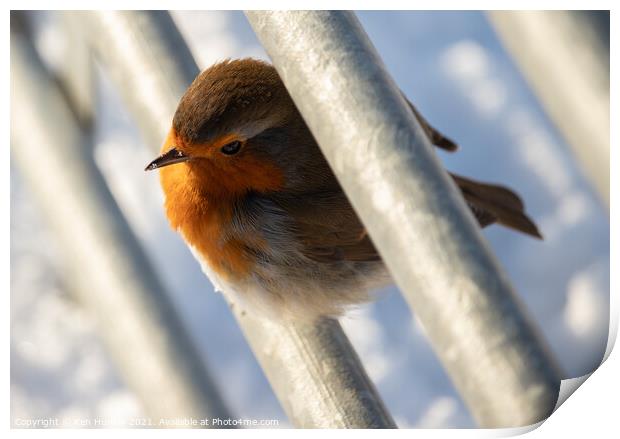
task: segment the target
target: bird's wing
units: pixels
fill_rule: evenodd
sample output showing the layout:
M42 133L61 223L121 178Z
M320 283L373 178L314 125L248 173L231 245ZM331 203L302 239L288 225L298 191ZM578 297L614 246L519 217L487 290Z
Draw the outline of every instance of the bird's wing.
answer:
M451 152L458 150L458 145L450 139L434 128L429 124L426 120L418 111L413 104L409 101L405 95L401 93L405 100L411 109L421 126L432 143L433 144L438 147Z
M501 186L474 181L454 174L450 174L461 191L468 205L481 227L485 227L496 222L535 237L542 238L535 224L525 213L523 204L520 198L511 190ZM455 151L459 147L453 141L443 135L429 124L403 93L404 98L432 143L436 146L449 151Z
M310 196L278 199L277 203L288 215L293 221L293 232L301 246L301 251L307 258L321 262L354 261L378 261L380 257L365 229L342 191L335 190L318 193L314 193Z
M331 190L298 197L285 197L275 200L279 207L284 210L293 221L293 231L302 248L302 252L307 258L321 262L356 261L376 261L381 259L366 230L340 187ZM515 193L504 187L476 182L457 175L450 174L461 191L467 203L482 228L496 222L531 235L541 237L535 225L525 214L523 203ZM408 99L403 96L432 143L438 147L453 152L458 148L456 144L431 126Z
M294 234L301 247L301 251L307 258L321 262L356 261L376 261L381 259L366 230L342 191L335 190L327 192L315 193L310 196L280 199L277 203L288 215L292 220ZM514 192L504 187L473 181L457 175L450 174L461 191L468 205L482 228L495 222L538 238L542 237L536 226L525 213L522 201Z
M482 227L496 222L505 226L522 232L541 239L542 237L535 224L526 214L523 202L518 195L511 190L502 186L484 183L479 182L450 173L451 176L461 191L468 205L476 217Z

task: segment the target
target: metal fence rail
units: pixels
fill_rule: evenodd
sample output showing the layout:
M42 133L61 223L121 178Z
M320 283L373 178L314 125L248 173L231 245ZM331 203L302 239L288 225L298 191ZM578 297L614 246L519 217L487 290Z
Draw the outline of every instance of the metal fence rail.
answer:
M128 385L139 397L156 428L160 419L230 417L206 368L169 299L123 216L94 162L88 139L83 134L79 123L59 87L46 71L33 46L25 36L11 29L11 145L12 157L35 195L60 243L70 269L68 278L85 307L97 322L104 340Z
M284 325L260 319L233 306L235 316L290 420L298 427L320 427L391 428L395 425L338 322L326 319L313 324ZM172 115L183 92L199 72L198 66L167 12L88 12L75 15L98 58L102 62L120 91L123 99L141 128L145 138L157 152L172 121Z
M430 144L385 69L379 57L353 13L320 11L264 11L245 13L277 69L291 95L408 301L425 328L434 348L475 418L484 427L515 427L539 422L551 414L556 403L561 377L548 352L528 321L508 281L479 232L473 217L432 151Z
M607 11L606 28L601 22L604 18L605 11L490 11L488 15L499 36L530 83L547 112L561 132L605 205L609 210L610 196L610 127L609 68L609 15ZM599 15L600 20L594 23L592 15Z

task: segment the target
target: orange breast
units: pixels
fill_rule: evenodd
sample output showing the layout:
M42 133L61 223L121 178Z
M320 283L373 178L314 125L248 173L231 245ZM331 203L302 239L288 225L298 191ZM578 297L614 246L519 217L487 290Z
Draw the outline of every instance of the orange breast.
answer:
M166 197L165 208L167 216L172 228L181 232L185 240L196 249L215 272L226 280L247 276L251 271L254 264L252 253L248 252L248 248L264 248L265 243L257 233L241 235L239 231L234 234L230 226L233 215L234 204L239 194L240 183L235 184L231 182L243 177L243 173L233 178L210 172L205 175L183 163L160 168L160 182ZM173 146L178 146L178 141L172 129L161 151L166 151ZM215 191L211 190L216 183L220 188ZM221 184L226 180L226 186Z
M166 196L165 208L168 219L172 227L181 232L185 240L199 252L214 271L225 278L242 277L250 273L253 264L245 250L245 246L238 237L230 237L229 226L232 219L232 200L212 198L205 196L192 183L193 179L186 165L174 165L160 169L160 175L162 187Z

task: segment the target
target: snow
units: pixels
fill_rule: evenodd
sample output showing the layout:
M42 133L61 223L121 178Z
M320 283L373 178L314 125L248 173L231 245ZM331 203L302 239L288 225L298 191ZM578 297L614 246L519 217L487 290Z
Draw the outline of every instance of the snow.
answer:
M440 155L449 170L482 180L501 182L519 191L532 215L540 225L546 241L538 241L496 226L483 231L568 377L581 376L598 366L606 347L609 309L609 225L606 212L578 170L565 145L490 28L483 15L477 12L363 12L357 14L396 81L430 122L461 145L460 152ZM120 421L143 414L141 404L124 385L97 334L97 329L63 282L61 253L17 172L13 169L11 195L11 414L13 425L18 418L114 417ZM281 427L289 424L220 294L215 294L188 249L169 228L164 217L157 175L142 170L153 157L103 72L99 71L99 96L96 159L120 205L150 256L217 380L226 384L225 398L234 414L242 418L281 419ZM390 411L401 427L471 427L475 425L425 337L424 332L394 287L381 293L379 300L341 319L344 327ZM248 56L267 58L240 12L178 12L173 15L203 68L220 59ZM60 40L52 22L41 21L51 65ZM118 151L129 151L119 163Z

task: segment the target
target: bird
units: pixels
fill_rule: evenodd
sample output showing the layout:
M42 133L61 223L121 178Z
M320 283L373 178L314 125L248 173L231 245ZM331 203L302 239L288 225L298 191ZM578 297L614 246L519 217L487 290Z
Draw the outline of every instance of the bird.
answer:
M274 318L302 320L340 316L352 307L365 303L376 297L373 292L393 282L385 264L331 169L275 68L265 61L245 58L218 62L198 75L181 98L159 156L147 165L145 171L159 169L165 212L171 227L182 235L216 289L230 295L244 310ZM524 212L524 204L516 193L506 187L479 182L450 173L480 227L497 223L541 239L537 226ZM457 145L430 125L403 94L412 112L431 142L443 150L456 151Z

